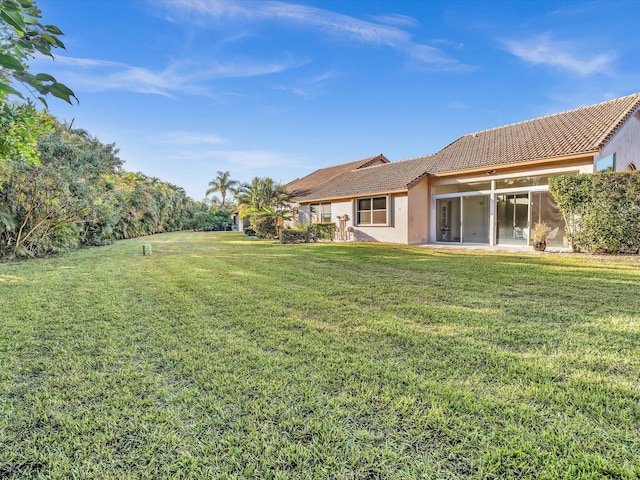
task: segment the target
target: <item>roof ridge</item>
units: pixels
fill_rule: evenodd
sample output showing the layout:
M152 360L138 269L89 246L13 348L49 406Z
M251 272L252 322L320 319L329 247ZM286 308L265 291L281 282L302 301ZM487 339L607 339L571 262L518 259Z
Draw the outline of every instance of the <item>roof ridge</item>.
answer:
M434 157L435 153L433 154L428 154L412 157L405 159L392 162L389 163L398 163L412 161L422 159L426 159L430 157Z
M477 131L465 134L458 138L456 141L467 136L475 136L484 133L502 129L519 125L521 125L540 120L564 115L582 110L590 109L609 103L618 102L636 96L640 102L640 92L604 101L598 103L575 108L555 113L516 122L487 129Z
M365 162L361 164L363 165L358 166L352 170L358 170L366 168L369 168L371 163L379 159L385 161L383 164L393 163L392 162L388 160L384 154L380 153L379 155L364 158L364 159L353 162L351 163L356 163Z

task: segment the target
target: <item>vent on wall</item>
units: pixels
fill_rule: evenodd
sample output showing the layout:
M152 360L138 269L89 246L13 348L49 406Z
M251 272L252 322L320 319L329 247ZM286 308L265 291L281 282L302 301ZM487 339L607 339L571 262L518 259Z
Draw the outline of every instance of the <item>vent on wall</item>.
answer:
M634 163L630 163L628 166L628 170L632 171L636 171L637 169L636 165Z

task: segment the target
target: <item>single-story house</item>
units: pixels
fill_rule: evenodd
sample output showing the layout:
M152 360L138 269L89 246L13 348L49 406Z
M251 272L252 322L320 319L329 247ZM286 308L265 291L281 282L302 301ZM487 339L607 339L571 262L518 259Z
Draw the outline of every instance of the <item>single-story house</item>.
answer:
M546 222L550 229L548 242L550 246L563 247L565 222L548 190L548 177L566 174L589 173L602 170L635 170L640 164L640 93L581 108L465 135L435 154L392 163L383 155L321 169L285 185L291 194L297 221L304 222L336 222L343 239L378 241L408 244L442 243L447 244L530 245L530 232L536 222Z

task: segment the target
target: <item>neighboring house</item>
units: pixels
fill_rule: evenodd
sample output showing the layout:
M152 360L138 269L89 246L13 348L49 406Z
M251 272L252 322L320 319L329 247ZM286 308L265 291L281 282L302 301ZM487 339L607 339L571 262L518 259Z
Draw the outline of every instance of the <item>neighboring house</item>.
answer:
M562 247L565 223L548 190L548 177L565 174L589 173L602 170L634 170L640 166L640 93L594 105L463 136L435 154L398 162L389 162L383 155L319 170L286 185L297 207L294 211L301 222L332 221L347 227L351 239L413 244L435 243L497 245L529 245L530 230L536 222L546 222L550 228L548 245Z
M240 218L240 212L236 209L232 214L232 229L237 231L242 232L248 227L250 226L250 221L248 217Z

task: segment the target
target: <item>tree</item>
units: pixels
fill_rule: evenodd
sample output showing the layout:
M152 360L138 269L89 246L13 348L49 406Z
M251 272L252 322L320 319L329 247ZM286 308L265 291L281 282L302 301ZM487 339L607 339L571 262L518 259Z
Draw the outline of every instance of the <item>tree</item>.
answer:
M230 172L228 171L223 172L218 170L216 178L209 182L209 188L206 192L206 197L217 192L220 192L221 198L221 207L225 208L226 197L228 191L233 191L233 188L237 185L239 185L239 182L230 178Z
M46 254L73 248L79 244L86 229L94 225L95 212L107 193L102 176L116 172L122 162L116 155L117 151L113 145L104 145L83 130L74 131L56 123L56 127L52 132L39 137L38 148L41 161L38 165L10 160L3 166L6 171L6 185L0 192L0 208L9 213L13 219L13 228L1 232L0 249L13 256L29 256Z
M284 186L276 182L269 177L254 177L251 183L244 183L238 188L236 197L240 208L240 218L248 217L251 221L259 236L263 236L259 232L270 232L272 227L275 234L279 236L285 221L289 219L290 210L289 205L290 195Z
M58 38L64 34L58 27L40 23L41 13L34 0L0 0L0 98L5 98L10 95L14 95L24 99L22 94L12 86L13 81L23 85L46 106L45 97L50 94L71 104L73 99L78 100L73 91L50 75L45 73L32 74L28 69L28 60L33 58L36 52L53 57L52 51L57 48L65 49L64 43Z
M32 96L36 97L47 107L45 96L49 94L62 99L71 104L73 99L77 100L73 91L50 75L43 73L33 74L28 71L28 61L38 52L53 58L52 50L65 47L59 36L63 35L62 31L54 25L40 24L41 12L37 7L34 0L0 0L0 163L10 161L32 164L38 163L37 146L38 137L47 130L47 125L40 120L31 100L21 105L9 104L8 97L15 96L24 99L23 95L11 85L16 82L25 86ZM0 179L0 190L3 183Z
M246 216L250 216L253 212L257 213L269 210L278 210L286 207L291 196L284 187L269 177L254 177L251 183L244 183L237 189L237 200L241 210Z

